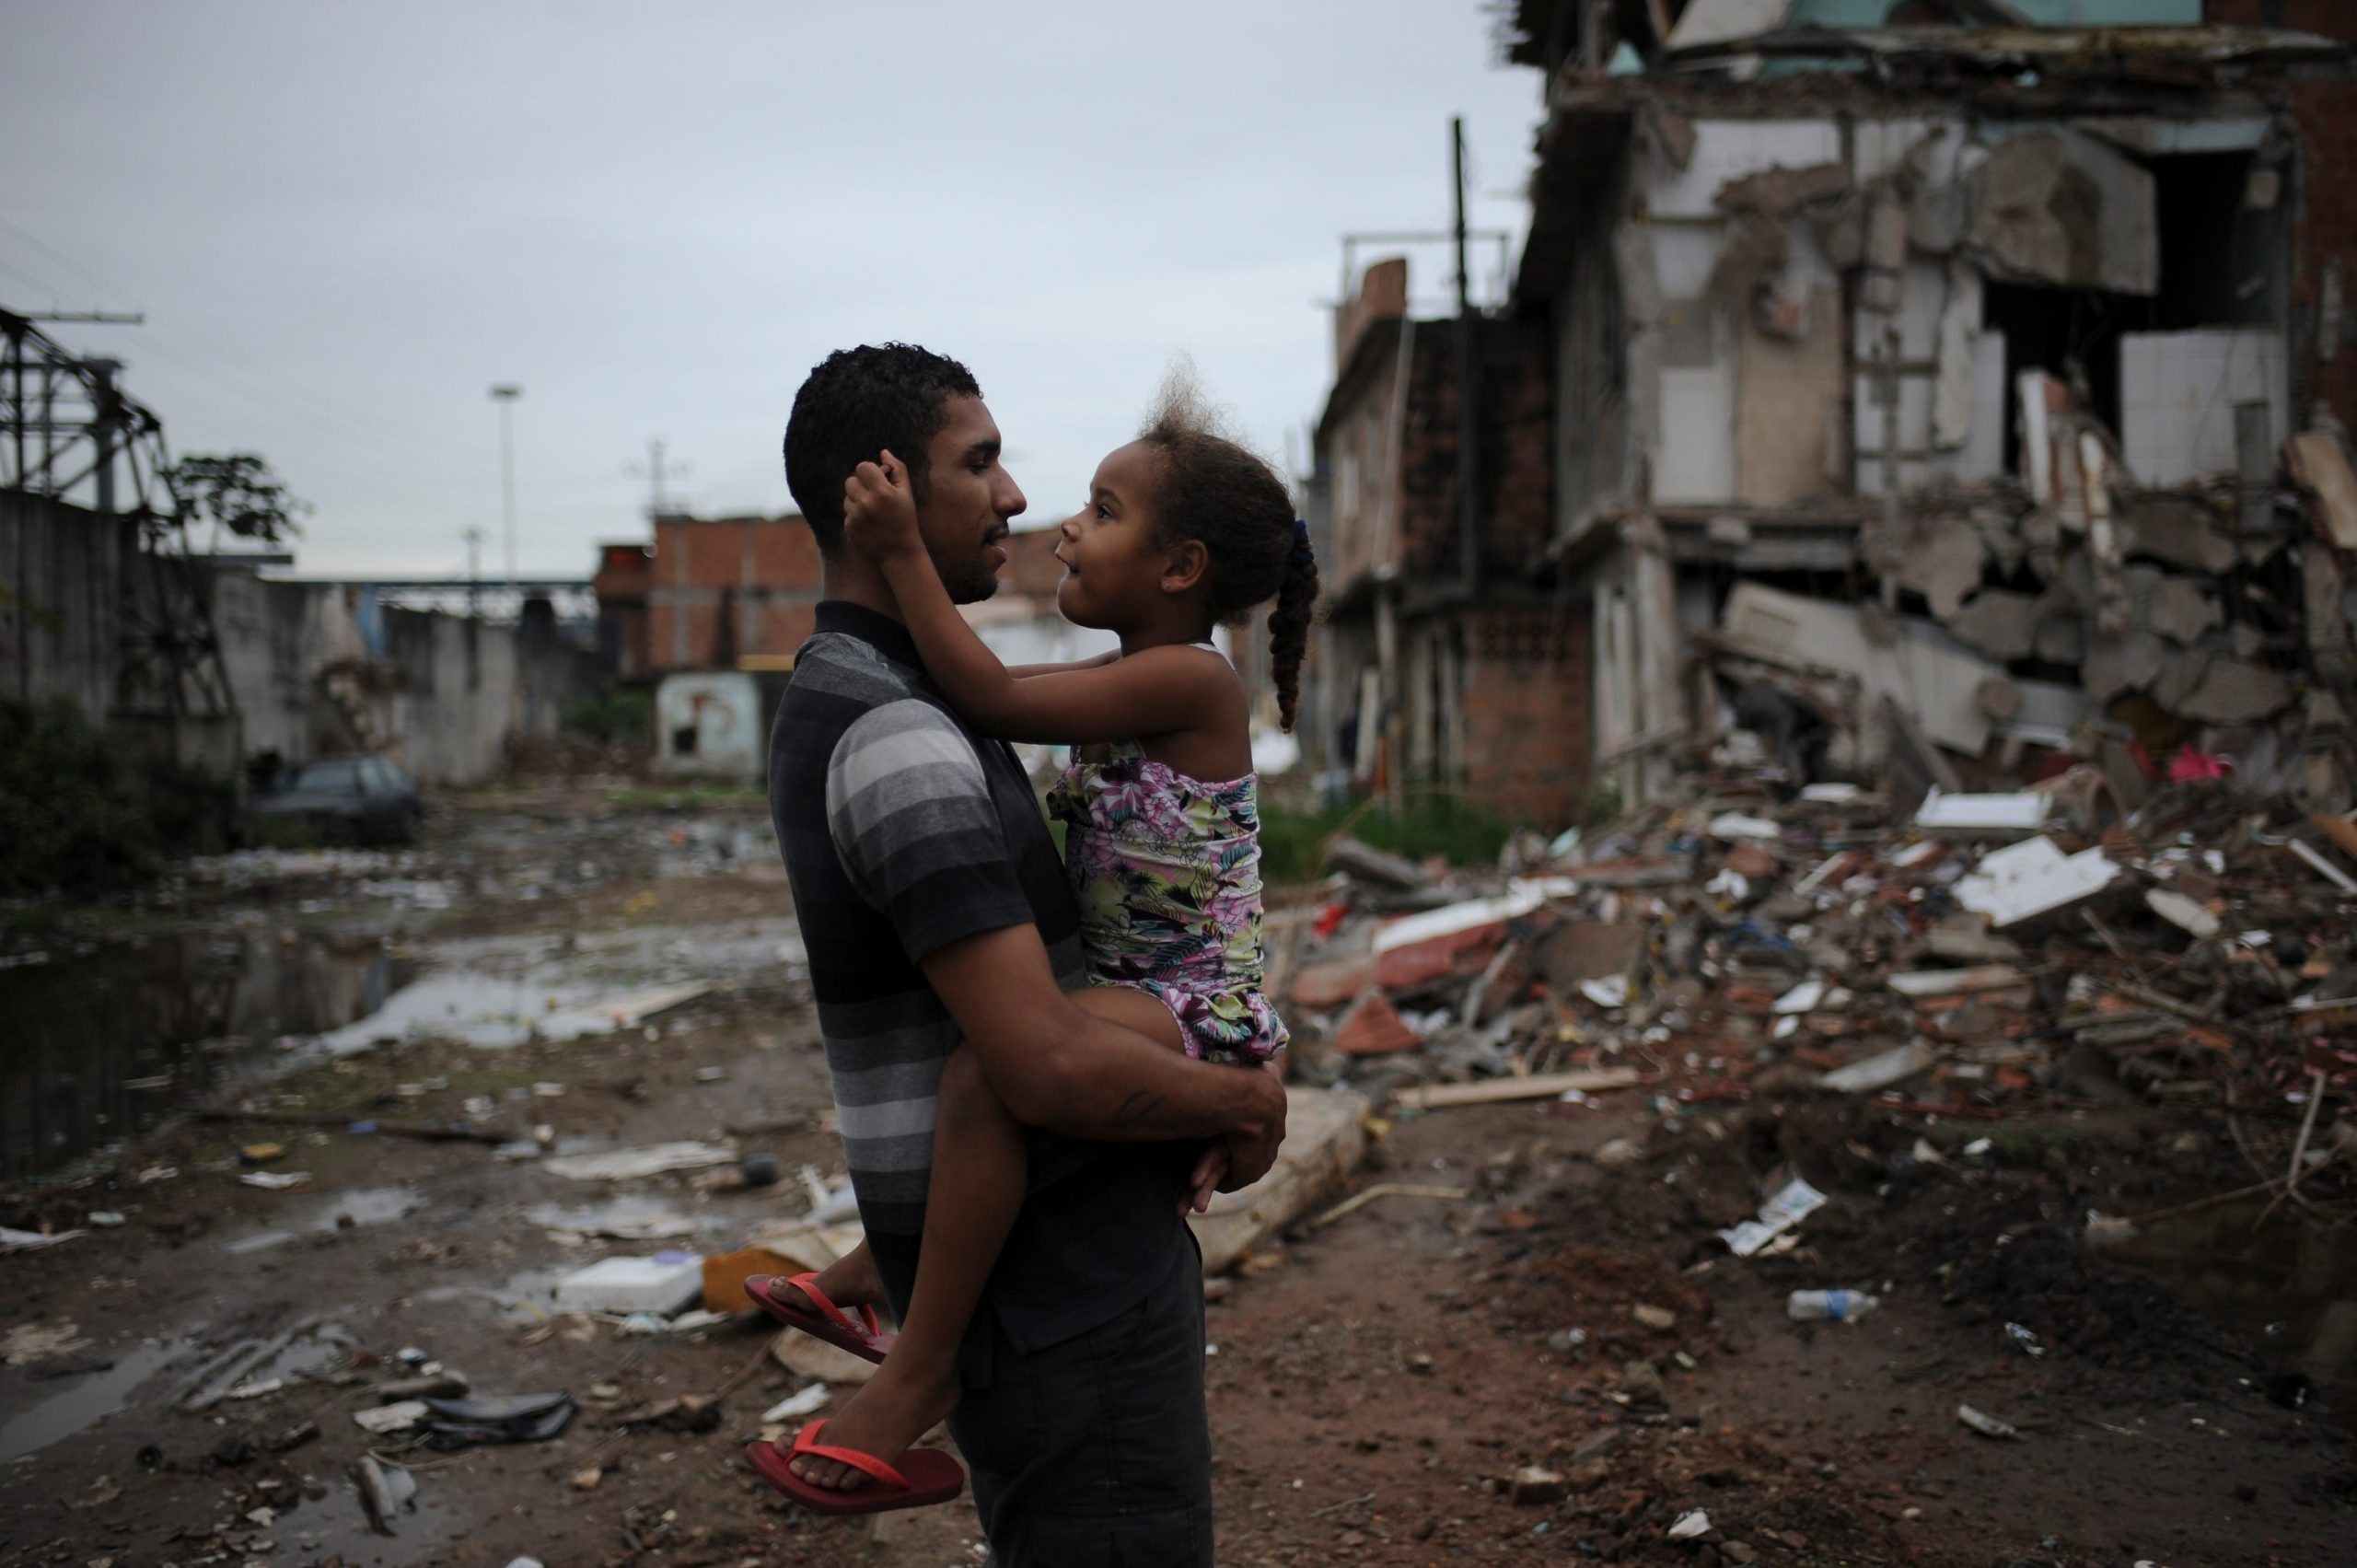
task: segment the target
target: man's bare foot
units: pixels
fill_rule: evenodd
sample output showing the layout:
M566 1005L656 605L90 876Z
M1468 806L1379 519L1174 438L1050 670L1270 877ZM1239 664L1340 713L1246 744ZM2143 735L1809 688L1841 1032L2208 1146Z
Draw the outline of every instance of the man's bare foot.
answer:
M944 1369L919 1371L912 1359L897 1353L884 1362L873 1378L861 1387L839 1414L829 1420L820 1438L822 1445L864 1452L887 1464L896 1464L913 1443L957 1407L958 1389L954 1359ZM791 1460L792 1472L816 1487L848 1492L876 1483L868 1475L833 1460L805 1454Z
M881 1307L887 1303L886 1292L867 1246L865 1242L819 1273L814 1284L841 1309L854 1309L862 1306ZM824 1316L818 1305L802 1290L780 1277L772 1288L780 1302L806 1312Z

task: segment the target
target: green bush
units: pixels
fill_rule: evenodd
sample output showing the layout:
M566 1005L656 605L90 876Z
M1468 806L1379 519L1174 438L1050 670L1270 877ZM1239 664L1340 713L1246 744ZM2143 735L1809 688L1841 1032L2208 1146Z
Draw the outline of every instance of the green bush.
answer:
M616 691L580 697L567 706L559 719L563 730L582 736L604 745L651 743L653 733L653 699L647 692L633 691Z
M1308 814L1268 806L1261 813L1262 876L1271 886L1315 880L1321 873L1322 854L1327 840L1341 830L1377 848L1417 860L1437 854L1455 865L1494 865L1514 827L1506 819L1447 794L1412 796L1399 813L1371 806L1327 806Z
M122 760L120 746L85 718L77 706L63 699L37 704L0 698L0 895L112 891L150 879L160 870L163 842L156 821Z

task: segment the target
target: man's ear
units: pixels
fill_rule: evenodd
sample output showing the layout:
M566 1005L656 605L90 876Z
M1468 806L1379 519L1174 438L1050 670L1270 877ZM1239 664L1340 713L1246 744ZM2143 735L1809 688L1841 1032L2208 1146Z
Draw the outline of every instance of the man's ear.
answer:
M1183 594L1190 591L1202 582L1209 570L1209 552L1201 540L1188 539L1168 551L1160 585L1163 591L1168 594Z

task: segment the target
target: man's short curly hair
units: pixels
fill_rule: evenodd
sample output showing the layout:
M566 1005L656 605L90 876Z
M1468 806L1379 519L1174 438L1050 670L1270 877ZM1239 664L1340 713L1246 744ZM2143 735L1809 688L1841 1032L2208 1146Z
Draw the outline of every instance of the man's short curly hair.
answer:
M856 467L888 449L907 467L914 497L922 504L929 486L928 444L947 422L946 401L955 396L981 397L976 379L963 363L913 345L890 342L835 352L813 368L795 395L782 445L788 488L824 554L833 555L843 540L843 488Z

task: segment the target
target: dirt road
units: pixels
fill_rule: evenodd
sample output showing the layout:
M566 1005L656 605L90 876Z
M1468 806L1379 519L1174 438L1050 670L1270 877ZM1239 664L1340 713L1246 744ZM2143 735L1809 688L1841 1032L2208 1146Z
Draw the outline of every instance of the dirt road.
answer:
M2345 1249L2304 1245L2229 1207L2193 1212L2135 1265L2084 1245L2085 1213L2149 1211L2234 1185L2230 1162L2155 1110L2063 1113L1970 1154L1983 1129L1905 1123L1827 1102L1664 1110L1632 1092L1595 1104L1469 1108L1392 1123L1360 1178L1466 1189L1467 1198L1378 1197L1332 1225L1278 1243L1213 1291L1210 1365L1223 1563L1452 1563L1551 1556L1642 1562L2211 1563L2343 1562L2357 1461L2332 1386L2307 1380L2282 1346L2312 1342L2304 1304L2351 1296ZM0 1218L14 1227L121 1223L0 1263L0 1558L54 1563L760 1562L948 1564L980 1560L970 1506L866 1524L812 1521L761 1489L737 1458L764 1410L797 1388L757 1321L648 1336L547 1306L552 1281L606 1253L719 1249L805 1200L791 1172L837 1165L823 1070L796 974L783 886L756 860L621 865L552 897L424 899L385 925L349 879L241 891L187 912L218 931L247 923L296 947L354 922L393 945L401 983L473 966L505 982L633 988L681 973L714 981L711 992L630 1032L500 1046L416 1040L331 1056L287 1049L297 1067L243 1096L267 1113L228 1123L170 1119L111 1153L95 1146L15 1183ZM555 1440L437 1456L354 1424L412 1347L493 1395L565 1390L581 1413ZM343 1132L353 1121L468 1121L551 1133L560 1153L707 1139L773 1156L788 1181L715 1192L681 1172L619 1185L571 1180L485 1146ZM668 838L678 823L491 802L437 829L443 864L579 864L588 843ZM1712 1234L1757 1209L1763 1179L1794 1161L1829 1196L1787 1252L1738 1260ZM370 1447L410 1467L419 1492L389 1537L372 1532L351 1473ZM1877 1292L1880 1308L1852 1325L1791 1323L1785 1293L1825 1284ZM249 1396L184 1408L223 1351L304 1330L237 1378ZM717 1401L652 1423L621 1423L686 1394ZM2019 1428L2012 1441L1968 1431L1959 1404ZM239 1185L254 1171L308 1173L284 1191ZM240 1148L267 1142L284 1153L241 1164Z

